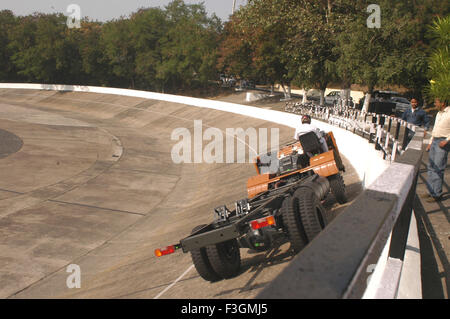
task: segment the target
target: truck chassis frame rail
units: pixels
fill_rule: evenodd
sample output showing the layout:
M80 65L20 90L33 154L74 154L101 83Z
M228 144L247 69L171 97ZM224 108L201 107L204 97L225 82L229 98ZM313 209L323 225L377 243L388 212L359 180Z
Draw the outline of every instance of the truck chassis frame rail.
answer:
M154 254L158 257L173 253L180 249L185 253L190 252L195 266L201 277L209 281L215 281L232 277L238 274L240 265L240 257L239 248L248 248L260 251L266 250L271 248L276 239L280 239L285 242L290 241L292 250L297 253L300 247L304 247L320 231L326 226L327 222L326 212L320 202L330 193L330 184L327 178L314 174L312 170L303 175L298 181L263 192L250 199L236 200L235 207L231 212L226 206L221 206L214 209L215 220L210 224L196 226L190 235L180 240L178 244L171 245L163 249L157 249ZM318 221L314 226L307 224L312 220Z

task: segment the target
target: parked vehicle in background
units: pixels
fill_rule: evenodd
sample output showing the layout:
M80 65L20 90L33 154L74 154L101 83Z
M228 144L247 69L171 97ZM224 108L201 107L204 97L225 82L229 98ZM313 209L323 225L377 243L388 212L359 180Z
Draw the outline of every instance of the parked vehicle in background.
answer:
M338 91L332 91L326 95L325 98L325 104L330 105L334 105L340 98L340 92Z
M399 94L399 93L395 91L391 91L375 90L373 93L372 98L374 98L376 100L390 100L392 97L400 95Z
M234 87L236 85L237 81L233 76L229 76L224 74L221 74L220 77L221 86L224 87Z
M391 100L396 103L395 111L396 115L396 116L401 117L404 111L405 111L410 108L411 108L411 103L406 98L395 96L397 97L392 97Z
M308 101L312 101L319 102L321 94L320 95L320 90L314 89L309 89L306 95Z
M337 105L341 103L341 92L339 91L331 91L330 93L325 96L325 105L332 106ZM354 107L354 104L353 99L350 95L348 101L347 105L351 107Z
M255 83L252 81L246 80L244 79L240 81L240 87L243 89L254 89L255 87Z
M400 94L394 91L381 91L377 90L372 93L369 103L369 107L368 112L371 113L381 114L388 115L395 115L396 103L391 98ZM365 97L360 100L358 105L358 109L362 109L364 104Z

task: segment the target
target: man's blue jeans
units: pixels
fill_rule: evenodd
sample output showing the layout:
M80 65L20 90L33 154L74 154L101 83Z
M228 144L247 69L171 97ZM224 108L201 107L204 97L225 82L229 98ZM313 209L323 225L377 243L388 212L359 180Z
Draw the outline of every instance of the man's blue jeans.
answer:
M427 187L430 193L434 197L438 197L443 194L442 187L444 176L444 174L447 163L449 145L448 143L445 149L443 149L438 144L446 138L434 138L430 149L429 156L428 170Z

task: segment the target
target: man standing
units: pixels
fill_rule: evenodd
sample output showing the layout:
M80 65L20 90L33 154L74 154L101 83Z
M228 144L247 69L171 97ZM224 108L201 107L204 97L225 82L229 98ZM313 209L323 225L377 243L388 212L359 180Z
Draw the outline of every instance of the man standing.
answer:
M411 101L411 108L405 111L402 116L402 120L407 121L407 122L417 126L422 126L425 128L425 132L429 130L430 123L430 119L426 112L422 109L418 107L418 102L414 97ZM407 128L405 134L407 134L405 142L402 148L405 148L407 144L409 144L415 133L415 132Z
M447 102L443 102L438 99L435 99L435 105L439 111L436 116L434 127L432 133L432 138L430 143L425 150L429 153L429 161L427 169L428 176L426 185L430 194L426 201L432 203L430 202L441 201L443 192L442 187L444 178L444 174L447 163L448 155L450 148L450 107L447 106Z

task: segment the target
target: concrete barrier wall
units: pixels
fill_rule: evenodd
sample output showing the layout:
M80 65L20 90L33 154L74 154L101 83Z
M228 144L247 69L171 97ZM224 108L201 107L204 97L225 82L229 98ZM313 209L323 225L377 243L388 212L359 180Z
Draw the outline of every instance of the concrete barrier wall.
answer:
M83 92L106 94L112 94L158 100L218 110L243 115L268 121L284 125L295 128L300 124L300 116L294 114L238 104L219 101L174 95L135 90L88 86L60 85L15 83L0 83L0 88L23 89L64 91ZM343 129L319 121L313 120L313 124L325 131L332 131L336 138L340 152L351 162L365 188L369 185L389 166L389 162L383 160L379 152L375 150L373 144L369 144L366 140Z

